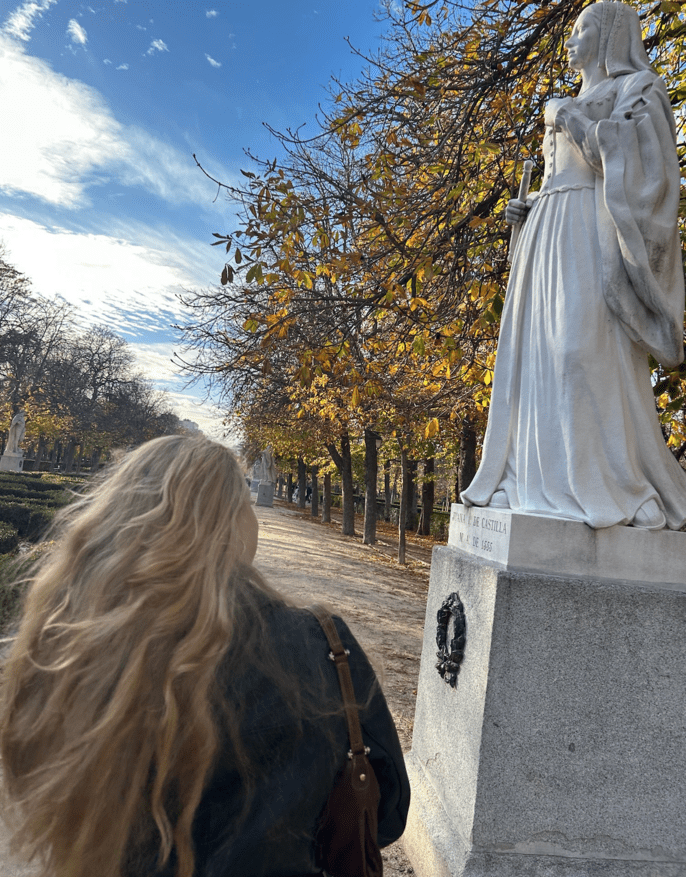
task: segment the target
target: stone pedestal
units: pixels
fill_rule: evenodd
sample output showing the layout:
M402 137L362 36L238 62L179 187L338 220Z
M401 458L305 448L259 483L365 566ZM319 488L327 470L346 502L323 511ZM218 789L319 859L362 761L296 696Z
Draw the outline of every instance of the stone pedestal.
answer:
M262 506L273 507L274 489L274 484L270 482L259 482L256 501L256 506Z
M3 454L0 458L0 471L17 472L23 471L23 453L21 452L14 454Z
M412 749L407 761L414 794L403 844L419 877L684 877L686 866L686 534L616 527L598 532L580 524L453 505L449 546L434 549ZM446 684L436 669L436 616L445 598L458 591L466 615L466 646L455 689Z

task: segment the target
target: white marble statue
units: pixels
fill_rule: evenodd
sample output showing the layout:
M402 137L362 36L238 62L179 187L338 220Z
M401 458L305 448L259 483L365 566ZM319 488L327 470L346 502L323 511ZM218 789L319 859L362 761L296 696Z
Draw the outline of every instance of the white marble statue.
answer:
M22 453L19 446L25 435L25 413L21 411L14 416L11 422L8 438L4 453L6 455L19 455Z
M545 173L540 191L525 203L514 198L508 205L507 221L523 223L515 249L501 327L490 410L481 465L470 487L461 494L464 504L507 508L527 514L581 521L595 528L621 524L650 529L679 528L686 522L686 475L663 441L652 394L647 353L668 367L683 361L684 281L677 224L679 177L673 116L664 84L651 68L642 43L639 19L634 9L620 2L597 2L581 12L566 46L570 66L581 73L582 83L578 98L549 101L545 116Z
M260 480L264 483L276 483L278 478L278 474L271 448L268 448L262 452L260 468Z

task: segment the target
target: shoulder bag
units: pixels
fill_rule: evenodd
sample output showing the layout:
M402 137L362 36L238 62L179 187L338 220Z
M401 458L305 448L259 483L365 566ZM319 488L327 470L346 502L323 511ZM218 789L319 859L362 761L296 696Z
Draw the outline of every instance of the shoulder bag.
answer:
M364 745L348 658L349 652L343 646L331 616L321 605L309 607L320 623L330 646L329 659L336 663L346 716L350 746L346 763L338 777L320 818L316 839L317 864L333 877L382 877L383 865L377 837L380 792L377 780L368 757L369 748Z

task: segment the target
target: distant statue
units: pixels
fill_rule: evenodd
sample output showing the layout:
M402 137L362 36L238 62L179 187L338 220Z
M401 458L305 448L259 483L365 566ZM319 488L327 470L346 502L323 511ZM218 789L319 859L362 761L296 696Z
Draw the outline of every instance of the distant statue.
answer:
M272 450L268 448L261 454L260 475L261 482L276 483L278 476L278 472L275 464Z
M656 413L647 353L669 368L683 361L684 279L677 222L680 187L674 120L666 87L648 63L637 12L622 2L597 2L581 11L566 46L570 66L582 74L579 97L551 100L546 108L543 148L545 168L541 190L525 202L513 198L505 215L509 224L523 224L512 257L512 268L502 319L488 423L480 468L461 498L468 505L508 508L521 513L583 522L597 529L621 523L647 529L680 528L686 521L686 474L665 445Z
M5 450L5 455L17 455L22 453L19 446L25 435L25 413L21 410L13 418L10 426L8 438Z

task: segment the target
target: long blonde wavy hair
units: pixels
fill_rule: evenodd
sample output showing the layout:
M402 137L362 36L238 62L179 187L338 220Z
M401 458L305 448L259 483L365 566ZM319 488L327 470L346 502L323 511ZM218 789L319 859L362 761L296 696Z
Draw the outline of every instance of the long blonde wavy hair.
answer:
M63 512L53 550L33 577L20 627L4 669L0 706L4 814L14 830L14 848L41 862L45 877L119 877L135 857L135 848L153 842L159 866L174 861L177 877L191 877L194 867L191 826L218 747L216 670L228 651L241 639L258 652L260 601L281 598L242 560L241 515L247 514L248 489L235 457L227 448L202 438L171 436L151 441L122 459L98 486ZM240 724L229 717L229 735L241 768Z

